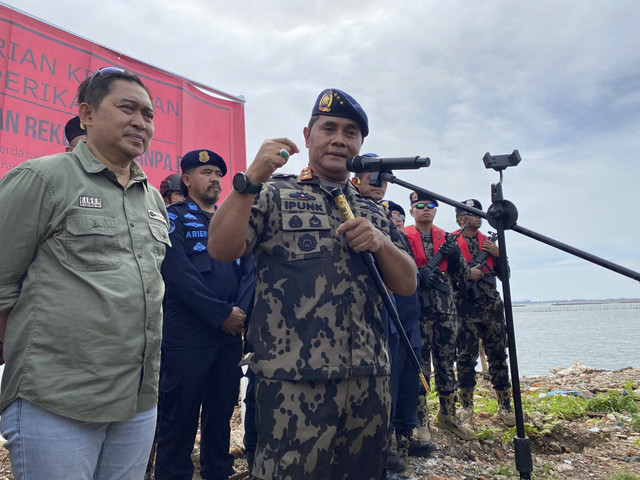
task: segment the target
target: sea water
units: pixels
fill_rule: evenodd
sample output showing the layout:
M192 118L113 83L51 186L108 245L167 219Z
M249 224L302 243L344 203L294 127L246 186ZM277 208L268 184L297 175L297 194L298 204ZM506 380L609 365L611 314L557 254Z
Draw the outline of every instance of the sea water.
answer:
M640 368L640 303L626 302L580 303L556 302L547 303L515 304L513 308L514 328L516 343L516 356L520 376L528 376L549 374L549 368L557 366L567 367L578 360L584 365L598 369L614 370L629 367Z

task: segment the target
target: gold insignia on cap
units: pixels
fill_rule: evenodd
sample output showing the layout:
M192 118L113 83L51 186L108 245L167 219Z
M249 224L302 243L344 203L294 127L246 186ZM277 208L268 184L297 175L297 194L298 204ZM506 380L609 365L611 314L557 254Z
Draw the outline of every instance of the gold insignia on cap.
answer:
M412 192L411 195L411 202L413 202L417 201L418 197L416 193L414 192Z
M199 154L199 161L202 163L207 163L210 159L210 157L207 151L200 151Z
M473 206L474 205L474 201L471 199L468 200L464 203L469 206Z
M312 171L309 167L305 167L301 172L300 177L301 180L307 180L312 179L313 175Z
M333 98L333 92L330 90L326 92L325 93L321 98L318 105L318 110L322 111L323 112L330 112L331 110L331 106Z

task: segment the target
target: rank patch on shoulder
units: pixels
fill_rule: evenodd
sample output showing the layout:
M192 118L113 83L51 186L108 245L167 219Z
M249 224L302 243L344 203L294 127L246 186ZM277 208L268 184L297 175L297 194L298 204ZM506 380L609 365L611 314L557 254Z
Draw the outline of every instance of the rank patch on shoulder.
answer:
M303 222L301 218L297 215L293 215L289 221L289 226L292 228L299 228L303 226Z
M184 216L184 218L193 220L197 220L197 217L194 215L190 213L186 213Z
M204 250L206 250L206 245L205 247L202 243L198 242L193 248L193 250L200 252Z
M308 252L312 251L316 248L317 244L317 240L313 236L309 234L305 234L300 237L298 241L298 246L302 252Z
M80 207L88 208L103 209L103 203L102 198L98 197L88 196L78 196L78 202Z
M316 197L305 192L294 192L289 195L289 197L294 198L300 200L316 200Z
M301 180L309 180L313 178L313 174L311 169L309 167L305 167L301 172L300 177Z
M172 220L174 220L178 218L178 215L174 214L176 213L168 212L168 217Z

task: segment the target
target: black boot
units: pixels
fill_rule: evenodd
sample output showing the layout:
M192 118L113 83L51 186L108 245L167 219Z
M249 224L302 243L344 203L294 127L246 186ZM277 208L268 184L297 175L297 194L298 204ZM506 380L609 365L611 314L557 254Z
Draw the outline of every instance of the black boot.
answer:
M414 438L411 430L403 431L396 430L396 439L399 451L405 451L410 456L426 458L427 457L436 450L436 445L432 442L420 442Z
M403 459L395 452L389 447L386 452L386 466L387 472L391 472L396 473L404 471L406 469L406 465Z

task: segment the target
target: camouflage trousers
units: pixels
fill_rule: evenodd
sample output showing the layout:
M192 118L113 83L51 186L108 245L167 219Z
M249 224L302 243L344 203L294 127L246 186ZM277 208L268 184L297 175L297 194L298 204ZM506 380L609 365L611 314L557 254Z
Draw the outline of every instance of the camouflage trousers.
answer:
M476 369L479 353L479 340L482 340L483 346L487 359L492 386L497 390L504 390L510 388L509 373L507 362L507 338L506 325L501 301L490 305L476 305L475 309L465 308L459 308L463 313L459 317L457 366L457 375L460 389L473 390L476 384Z
M389 376L358 377L332 380L306 381L287 381L267 379L256 376L256 417L258 441L252 474L255 478L266 480L328 480L377 480L382 478L385 461L391 403Z
M434 375L436 388L439 394L449 394L456 391L456 381L454 369L454 364L456 360L457 320L455 315L439 313L421 313L420 324L422 343L422 369L428 380L431 370L431 359L433 363Z

